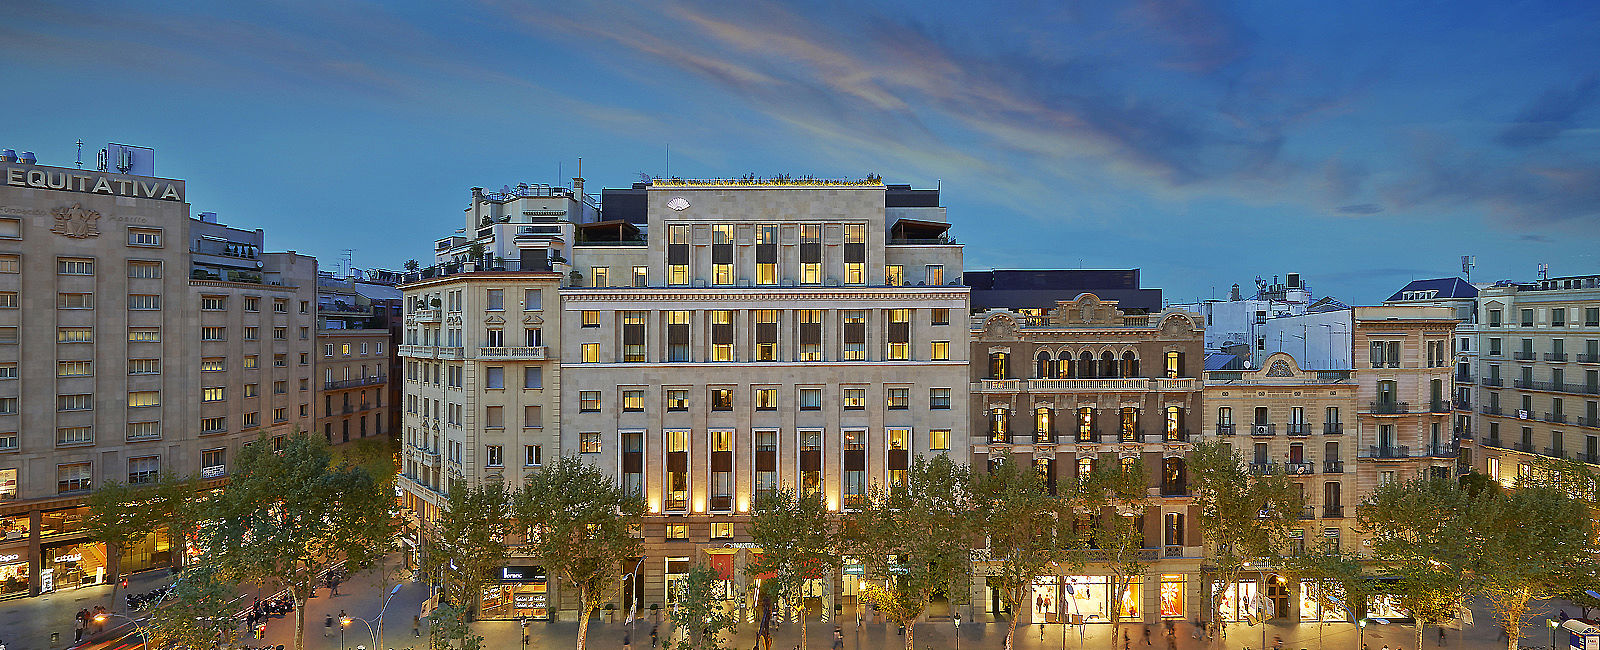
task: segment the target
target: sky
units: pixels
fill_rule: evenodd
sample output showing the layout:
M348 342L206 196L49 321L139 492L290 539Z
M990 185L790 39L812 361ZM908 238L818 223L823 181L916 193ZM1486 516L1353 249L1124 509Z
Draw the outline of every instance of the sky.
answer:
M432 241L458 227L472 187L569 182L581 156L589 193L664 174L692 178L788 174L938 186L969 268L1141 268L1143 282L1175 302L1225 296L1230 285L1297 271L1315 292L1356 304L1377 303L1412 279L1459 275L1461 255L1477 256L1472 280L1532 279L1543 262L1554 276L1600 273L1600 2L1208 2L1200 0L1005 2L454 2L49 2L4 0L0 13L0 148L35 151L42 164L72 166L79 139L88 162L107 141L155 147L157 175L187 180L193 211L216 211L224 224L267 230L267 248L315 254L331 269L349 248L356 268L400 267L407 258L428 259Z

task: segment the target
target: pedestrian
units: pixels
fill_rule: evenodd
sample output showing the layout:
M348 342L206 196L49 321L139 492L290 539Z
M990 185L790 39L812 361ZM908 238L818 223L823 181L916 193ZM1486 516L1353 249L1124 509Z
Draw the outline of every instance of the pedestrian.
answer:
M1386 643L1383 647L1382 645L1382 650L1390 650L1389 645Z
M329 638L332 634L333 622L333 616L329 613L325 618L325 623L324 636Z
M1439 631L1439 636L1438 645L1441 647L1445 646L1446 640L1446 632L1444 628L1440 626Z
M75 623L75 641L81 641L85 630L85 620L80 616Z
M623 646L623 650L631 650L631 633L626 630L624 631Z
M420 638L420 615L413 615L413 629L414 637Z
M836 626L834 631L833 650L843 650L844 646L842 631L842 627Z
M653 649L657 647L658 643L658 637L659 623L652 625L650 634L651 648Z
M1151 631L1148 625L1146 625L1143 630L1144 641L1148 647L1151 645Z

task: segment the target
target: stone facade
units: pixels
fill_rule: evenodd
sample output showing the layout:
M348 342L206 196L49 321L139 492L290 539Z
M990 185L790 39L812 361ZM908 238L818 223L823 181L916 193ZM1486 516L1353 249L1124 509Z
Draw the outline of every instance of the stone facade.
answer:
M1382 482L1407 479L1428 471L1438 476L1455 476L1459 448L1451 428L1454 358L1452 347L1457 319L1449 307L1425 306L1354 307L1352 344L1357 385L1356 478L1357 502Z

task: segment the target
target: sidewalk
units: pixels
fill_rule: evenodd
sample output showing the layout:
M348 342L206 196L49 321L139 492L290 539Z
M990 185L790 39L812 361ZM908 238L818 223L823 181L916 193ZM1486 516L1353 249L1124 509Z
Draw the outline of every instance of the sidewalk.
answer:
M116 614L127 614L123 594L127 592L141 593L171 582L172 576L166 568L125 576L129 582L128 590L117 588L114 603L112 594L113 586L108 584L61 591L37 597L0 601L0 640L6 643L9 650L24 648L65 648L73 645L75 616L78 611L101 605ZM123 620L114 618L115 623L108 623L104 629L114 629ZM55 645L49 644L52 632L60 635ZM85 636L86 640L97 629L92 626Z

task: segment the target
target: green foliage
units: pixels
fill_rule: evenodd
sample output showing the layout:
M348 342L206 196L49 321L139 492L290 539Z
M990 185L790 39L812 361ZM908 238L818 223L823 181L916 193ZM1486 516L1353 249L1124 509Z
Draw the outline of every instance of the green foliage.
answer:
M609 598L621 588L620 577L626 570L624 563L642 554L642 542L632 534L641 523L644 507L642 500L626 494L621 487L601 470L575 456L562 456L532 474L514 499L515 518L528 529L528 553L538 563L576 589L580 600L580 620L577 649L584 650L589 620L600 602Z
M484 636L472 634L469 624L467 610L446 602L441 602L429 615L426 619L429 632L428 641L428 650L482 650L484 646Z
M1302 582L1302 590L1315 584L1314 597L1324 609L1343 609L1354 621L1365 611L1371 598L1379 592L1379 584L1366 574L1357 556L1343 552L1334 542L1325 538L1307 552L1285 559L1285 572Z
M860 509L844 516L841 538L847 554L861 562L868 585L862 595L885 616L906 627L905 641L907 649L913 646L913 625L935 595L946 594L954 602L962 597L969 573L971 541L977 525L971 475L967 468L940 454L930 460L918 457L908 471L905 482L885 492L877 489Z
M762 582L765 604L781 600L798 611L802 604L802 587L808 577L823 575L839 564L837 528L821 494L814 492L798 495L791 490L786 489L757 499L750 523L751 541L764 551L757 560L746 565L746 571L752 577L768 575Z
M426 552L423 559L425 573L444 578L446 598L451 602L466 604L464 613L470 620L483 585L495 568L502 565L507 554L505 536L510 530L511 496L501 484L493 483L480 486L457 484L448 493L446 506L426 530Z
M1215 621L1222 594L1228 585L1235 584L1246 563L1257 561L1280 563L1292 528L1299 524L1298 518L1304 507L1304 499L1295 483L1279 471L1253 476L1228 444L1204 441L1196 444L1188 457L1189 479L1194 504L1200 508L1200 528L1207 545L1207 559L1221 580L1213 584L1208 605Z
M1071 551L1078 546L1070 518L1062 518L1062 501L1050 495L1043 479L1035 468L1018 462L1008 454L993 458L989 473L974 477L974 491L979 530L989 540L991 572L987 580L1000 591L1004 604L1014 612L1021 612L1037 576L1053 573L1052 568L1060 564L1081 568L1081 555ZM1005 646L1011 648L1018 616L1011 616Z
M176 559L175 566L182 566L187 560L186 551L190 537L197 529L208 507L207 498L200 490L200 482L192 476L182 476L162 474L154 485L149 503L150 514L154 521L167 532L171 551Z
M1565 485L1528 482L1503 497L1489 499L1491 507L1478 518L1485 549L1475 570L1481 592L1487 595L1497 617L1507 629L1518 629L1530 611L1529 601L1550 599L1571 592L1582 592L1594 585L1594 556L1600 550L1595 543L1595 525L1588 505L1570 495Z
M419 262L415 259L407 259L404 264L404 270L414 272L420 268Z
M107 544L110 554L118 554L129 545L145 537L155 529L156 523L148 506L151 499L152 490L148 487L127 485L116 481L109 481L102 484L88 496L88 515L85 522L85 527L91 538ZM110 580L115 583L120 576L112 575Z
M1095 559L1103 562L1111 574L1113 595L1111 613L1113 623L1118 623L1123 613L1122 595L1131 582L1144 576L1154 556L1145 552L1146 544L1142 520L1148 501L1146 467L1141 458L1133 458L1126 462L1108 456L1097 462L1089 474L1081 478L1070 500L1070 506L1076 515L1088 517L1091 521L1087 542Z
M724 650L719 638L724 632L734 630L736 623L733 616L725 610L715 591L719 581L714 571L703 565L695 565L680 583L680 591L676 599L676 607L673 619L675 625L683 627L686 633L672 648L676 650Z
M321 573L343 561L352 573L390 550L393 540L390 497L373 477L360 467L334 464L324 440L296 431L278 453L264 436L245 446L239 453L231 479L220 495L210 501L204 540L209 560L225 579L238 582L275 581L285 584L297 605L295 647L301 647L304 628L304 605Z
M209 648L216 644L232 643L237 633L237 623L232 617L236 609L230 603L237 593L234 585L222 580L212 567L198 566L184 572L159 607L153 609L145 623L144 629L151 647L164 648Z
M1493 505L1493 497L1486 491L1475 498L1454 480L1418 478L1407 481L1394 481L1378 486L1358 511L1358 525L1369 535L1373 559L1398 580L1393 586L1399 607L1411 613L1417 624L1418 639L1425 625L1436 625L1453 618L1461 605L1474 589L1472 570L1480 565L1484 548L1484 516Z

